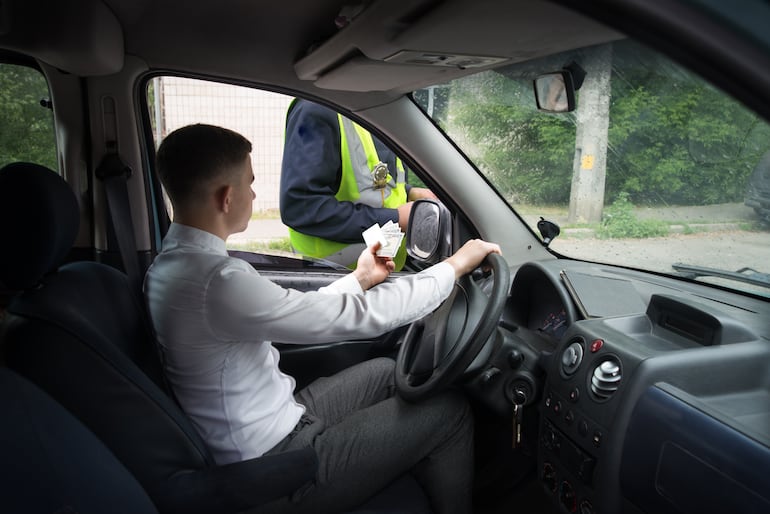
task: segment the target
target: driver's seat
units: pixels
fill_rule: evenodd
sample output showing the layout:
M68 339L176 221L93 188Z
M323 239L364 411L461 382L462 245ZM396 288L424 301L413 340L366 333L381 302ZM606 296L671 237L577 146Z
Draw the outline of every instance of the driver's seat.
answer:
M317 464L315 452L309 448L218 467L197 432L165 388L160 363L140 292L131 287L127 275L109 266L88 260L61 265L78 232L80 208L70 187L57 173L36 164L16 163L0 169L0 229L4 237L4 251L0 253L0 280L8 289L20 291L10 300L5 321L1 360L49 394L91 430L134 475L161 512L236 512L284 496L314 477Z
M6 288L17 291L10 301L1 331L0 361L48 393L97 436L139 482L160 512L222 513L258 510L260 505L289 494L314 478L318 460L312 447L258 458L218 467L189 419L173 400L166 387L154 339L140 292L132 288L126 275L111 266L89 261L63 264L78 231L80 210L71 188L58 174L42 166L19 162L0 169L0 228L5 248L0 254L0 281ZM413 479L403 479L356 511L374 513L429 513L428 501Z

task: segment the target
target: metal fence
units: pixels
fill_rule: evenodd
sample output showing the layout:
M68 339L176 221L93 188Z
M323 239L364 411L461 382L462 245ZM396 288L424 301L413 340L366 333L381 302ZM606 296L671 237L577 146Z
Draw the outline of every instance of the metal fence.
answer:
M151 100L155 121L155 138L157 144L170 132L180 127L194 123L206 123L225 127L240 133L253 142L252 161L255 178L253 189L256 195L254 202L254 212L277 212L281 163L284 139L285 119L287 109L292 97L276 93L238 86L187 78L169 76L153 79Z

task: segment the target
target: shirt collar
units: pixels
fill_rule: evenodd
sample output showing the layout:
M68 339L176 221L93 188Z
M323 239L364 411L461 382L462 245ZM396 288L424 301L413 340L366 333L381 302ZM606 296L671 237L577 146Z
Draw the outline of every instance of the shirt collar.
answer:
M196 247L203 250L223 255L228 255L225 241L212 233L189 226L177 223L172 223L166 235L163 240L163 251L167 251L179 247Z

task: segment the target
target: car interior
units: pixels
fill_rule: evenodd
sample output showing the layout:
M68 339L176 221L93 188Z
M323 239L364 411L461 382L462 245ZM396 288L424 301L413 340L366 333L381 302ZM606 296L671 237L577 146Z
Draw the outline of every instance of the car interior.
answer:
M662 89L674 89L693 77L740 107L752 128L739 136L742 146L757 145L744 174L747 178L770 149L770 5L762 0L743 0L726 5L709 0L430 0L300 1L0 0L0 392L3 508L11 512L251 512L312 482L319 462L312 447L219 466L169 386L142 293L142 279L174 217L154 165L158 144L172 129L191 123L224 120L238 131L247 118L274 118L278 136L255 136L253 158L270 170L255 180L257 200L276 212L283 124L289 102L299 96L327 106L365 126L399 155L415 178L440 199L415 203L405 238L411 260L389 280L420 271L476 237L499 243L503 254L459 281L445 305L422 320L375 338L302 346L276 341L282 370L296 378L297 387L374 357L395 359L397 394L414 403L446 388L460 388L472 402L475 424L474 512L610 513L770 513L770 241L764 216L770 197L757 186L747 203L757 264L725 244L701 252L741 263L737 272L685 264L664 270L648 267L637 250L628 262L614 261L616 249L571 256L564 237L582 230L518 208L518 193L504 190L476 149L514 144L499 133L474 139L473 128L503 112L457 107L462 92L470 106L484 106L494 90L509 103L515 97L559 120L588 102L595 73L589 64L569 64L582 49L612 45L618 69L643 55L667 74ZM302 291L317 290L350 271L325 261L238 243L227 248L275 283ZM418 482L409 473L352 512L365 513L433 513ZM736 160L718 135L707 150L685 140L683 154L720 153L720 163ZM502 167L520 175L529 161L505 158ZM618 88L603 100L617 106L623 99ZM465 115L469 121L460 136L451 126ZM613 140L609 153L637 150ZM677 247L667 246L668 261L679 262ZM502 77L527 84L520 90L502 83ZM616 134L621 122L614 117L604 129ZM557 154L545 145L535 145L536 155ZM253 111L257 96L273 103ZM653 182L634 182L643 193ZM617 74L630 85L635 76Z

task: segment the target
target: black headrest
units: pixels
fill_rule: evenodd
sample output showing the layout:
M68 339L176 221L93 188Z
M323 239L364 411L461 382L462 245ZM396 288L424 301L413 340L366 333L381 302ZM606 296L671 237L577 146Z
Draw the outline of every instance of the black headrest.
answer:
M7 165L0 170L0 237L3 249L0 253L0 280L8 289L21 290L34 286L47 273L57 268L72 247L79 228L79 209L76 197L68 184L55 172L43 166L21 162Z

